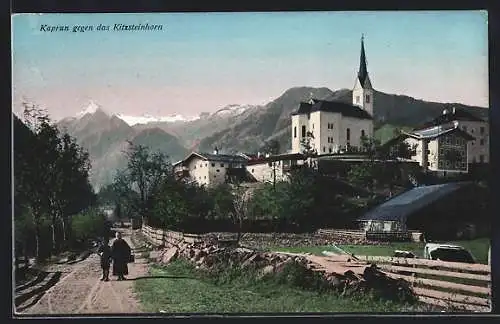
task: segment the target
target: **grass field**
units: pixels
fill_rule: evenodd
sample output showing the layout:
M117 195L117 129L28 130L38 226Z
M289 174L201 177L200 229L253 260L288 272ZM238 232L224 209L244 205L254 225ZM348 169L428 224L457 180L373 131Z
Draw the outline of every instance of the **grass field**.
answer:
M425 243L403 242L395 242L388 245L375 246L371 245L339 245L340 248L355 255L388 256L392 256L395 250L404 250L411 251L419 257L422 257ZM463 241L459 241L443 242L462 246L470 251L479 263L487 264L488 258L488 249L490 245L490 238L480 238L475 240ZM322 251L330 251L335 252L336 250L330 246L318 246L314 247L276 247L271 250L298 253L311 253L317 255L322 255Z
M202 274L184 261L176 261L165 267L153 266L149 270L152 277L136 281L135 289L145 311L153 313L163 312L172 313L198 312L205 313L223 313L294 312L391 312L412 311L416 306L383 300L365 296L341 296L335 292L319 292L295 287L291 285L268 280L257 280L253 277L244 273L235 276L231 276L230 280L215 280Z

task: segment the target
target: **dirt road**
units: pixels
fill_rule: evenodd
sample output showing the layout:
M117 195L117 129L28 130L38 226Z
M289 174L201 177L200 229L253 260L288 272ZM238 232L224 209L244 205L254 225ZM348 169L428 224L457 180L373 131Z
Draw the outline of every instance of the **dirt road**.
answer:
M48 271L62 271L63 273L59 281L45 293L38 303L18 313L25 314L88 314L111 313L137 313L142 311L133 290L134 281L147 276L148 269L147 260L142 258L130 239L131 230L122 230L123 236L135 253L135 262L129 265L129 274L126 281L116 281L116 277L110 276L110 282L100 281L102 273L98 254L91 254L87 259L72 265L53 265Z

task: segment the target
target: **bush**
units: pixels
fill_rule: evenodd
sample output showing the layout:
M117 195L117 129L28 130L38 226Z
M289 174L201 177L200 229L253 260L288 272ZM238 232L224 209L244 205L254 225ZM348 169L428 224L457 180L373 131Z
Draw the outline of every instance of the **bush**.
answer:
M94 209L90 209L72 217L71 226L74 240L79 241L83 241L94 238L104 236L106 227L106 218L104 214Z

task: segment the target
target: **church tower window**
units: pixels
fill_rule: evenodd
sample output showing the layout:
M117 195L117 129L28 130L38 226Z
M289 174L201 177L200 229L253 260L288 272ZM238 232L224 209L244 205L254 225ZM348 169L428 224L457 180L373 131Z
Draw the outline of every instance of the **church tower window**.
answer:
M346 140L349 141L350 141L350 128L347 128L346 133Z
M302 132L301 136L304 137L306 137L306 126L302 126Z
M297 128L295 125L294 130L294 138L298 137L297 136Z
M366 95L366 101L365 99L366 103L370 103L370 95Z

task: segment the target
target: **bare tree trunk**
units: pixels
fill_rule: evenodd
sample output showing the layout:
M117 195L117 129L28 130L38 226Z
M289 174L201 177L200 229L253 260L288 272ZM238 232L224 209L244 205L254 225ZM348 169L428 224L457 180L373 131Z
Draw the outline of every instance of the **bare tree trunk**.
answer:
M23 253L25 262L24 265L26 269L29 267L29 262L28 251L28 247L26 241L23 245Z
M54 254L56 254L57 247L56 244L56 240L55 223L51 224L52 238L52 251L50 251Z
M64 217L63 216L61 220L63 235L63 242L66 243L67 241L66 223L66 218Z
M37 222L35 225L35 241L36 245L35 252L35 256L37 260L40 260L40 226Z

